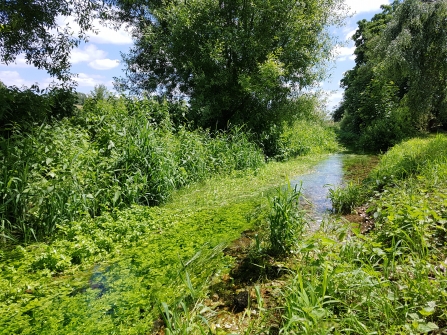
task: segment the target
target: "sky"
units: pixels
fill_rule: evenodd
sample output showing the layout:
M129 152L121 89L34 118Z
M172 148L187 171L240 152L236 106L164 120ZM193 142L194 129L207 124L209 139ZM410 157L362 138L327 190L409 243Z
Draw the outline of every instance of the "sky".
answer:
M103 84L113 90L113 77L120 77L124 75L121 53L127 53L131 47L133 42L129 33L123 28L116 31L96 23L97 34L91 33L88 42L82 44L71 52L72 72L78 74L76 80L78 84L77 91L87 93L92 91L95 85ZM329 78L321 84L322 91L326 93L328 100L327 108L330 112L337 106L342 97L343 91L339 85L344 73L355 65L353 56L354 42L349 38L354 34L359 20L370 19L376 13L380 12L380 5L391 3L391 0L344 0L351 9L351 16L346 20L346 24L342 27L333 30L333 34L338 36L339 40L346 43L342 46L337 47L336 51L338 55L334 63L332 63L328 72ZM32 66L26 63L23 56L19 56L14 64L6 65L0 62L0 80L9 86L30 86L37 83L41 89L49 85L52 80L45 71L36 69ZM75 22L61 19L60 24L68 24L76 30Z

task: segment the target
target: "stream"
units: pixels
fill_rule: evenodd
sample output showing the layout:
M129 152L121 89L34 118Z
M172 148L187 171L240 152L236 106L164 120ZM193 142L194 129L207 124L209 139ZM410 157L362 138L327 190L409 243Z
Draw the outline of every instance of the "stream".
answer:
M334 188L342 184L343 180L343 154L333 154L315 166L310 173L294 177L290 182L292 187L297 187L298 190L302 184L302 193L304 197L311 205L310 214L311 218L315 221L312 229L317 229L324 217L331 211L332 207L330 199L328 198L329 188Z

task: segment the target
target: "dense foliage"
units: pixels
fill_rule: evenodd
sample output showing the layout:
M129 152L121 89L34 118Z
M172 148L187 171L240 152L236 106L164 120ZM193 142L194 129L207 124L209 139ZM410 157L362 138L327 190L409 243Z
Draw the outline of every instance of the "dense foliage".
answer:
M71 115L74 110L75 97L71 89L59 87L51 87L45 90L41 90L36 86L28 88L7 87L0 82L0 136L7 137L14 131L25 131L34 126L34 123L40 123L46 120L59 119Z
M340 6L340 0L313 1L242 1L238 0L220 1L199 0L190 2L174 1L160 5L153 3L150 17L142 19L134 32L136 39L136 45L125 58L127 77L120 81L121 89L130 90L137 93L146 92L157 92L172 98L187 97L191 105L186 118L194 121L198 126L224 129L230 124L247 125L253 132L260 134L274 126L281 126L282 121L291 119L296 111L293 99L304 88L316 83L321 77L321 66L330 55L331 43L327 30L328 25L338 20L335 10Z
M409 136L438 127L446 127L446 116L445 112L447 67L445 60L447 52L447 27L445 20L447 9L447 1L430 1L408 0L404 1L395 1L389 6L383 6L383 12L374 16L370 21L360 21L358 30L353 37L356 43L356 66L346 73L341 86L345 88L344 100L334 114L334 119L341 120L342 138L352 146L362 150L385 150Z
M138 205L106 211L94 218L84 215L71 222L59 221L50 241L11 246L6 236L2 235L0 254L0 333L48 334L108 334L112 332L119 334L155 333L156 321L164 311L170 310L173 318L178 312L179 301L186 303L185 313L189 313L190 304L203 297L210 280L218 280L221 274L229 271L232 259L221 254L224 246L240 236L240 232L263 225L265 212L269 210L265 194L289 177L302 173L321 158L316 155L284 163L272 162L257 169L228 174L228 170L210 180L191 184L174 193L173 199L162 206L151 207ZM53 171L60 183L70 187L70 178L77 178L78 189L90 183L103 193L98 194L98 200L104 199L109 185L99 183L111 171L104 163L92 172L92 165L78 166L83 161L96 160L99 138L115 142L115 150L119 150L118 143L126 140L107 127L128 127L128 120L115 124L111 123L111 115L106 114L102 126L98 125L102 117L89 112L79 118L91 117L100 130L89 145L74 138L88 139L92 130L71 134L62 147L57 143L49 147L48 156L55 159L46 178L55 186L49 174ZM183 157L193 165L186 169L190 178L202 170L204 156L214 140L195 132L189 134L182 129ZM230 152L222 149L224 134L215 141L215 149L235 157L218 156L216 163L224 170L222 159L234 159L247 154L242 145ZM170 106L145 100L146 111L152 105L151 122L163 122L164 118L156 117L154 112ZM78 193L77 198L88 207L96 200ZM64 172L62 158L73 162L72 173ZM171 143L177 143L174 133L159 128L152 131L165 132ZM60 188L51 193L54 199L68 192ZM65 135L74 125L57 124L53 129L65 127ZM70 206L74 206L77 188L71 190ZM311 133L320 132L310 123L304 128ZM315 146L315 152L322 152L324 143L320 140ZM109 112L107 103L100 103L94 111L101 109ZM67 153L54 154L54 147L63 148ZM226 139L226 146L238 144L229 140L230 133ZM147 156L148 160L161 159L156 151L155 157ZM193 334L194 325L182 334ZM173 153L164 150L164 155L171 159ZM44 168L45 162L37 161L36 166ZM324 133L332 138L327 142L333 142L335 134ZM32 194L20 193L30 201ZM42 192L43 206L48 203ZM255 157L260 152L255 150L250 157ZM163 150L168 148L161 143L157 143ZM32 200L37 205L39 200L35 196ZM46 187L42 177L39 184ZM62 140L58 135L50 139ZM113 156L113 148L107 152ZM193 172L194 162L198 165ZM36 183L34 191L40 186Z
M99 100L91 99L71 118L35 126L25 133L17 132L8 138L0 140L0 171L1 176L0 189L2 196L0 211L2 234L27 241L49 237L57 227L85 215L96 216L105 211L137 203L144 204L158 204L164 202L175 189L195 181L202 180L214 174L259 167L264 163L263 154L240 128L234 128L226 133L218 133L212 136L206 131L189 131L182 127L174 129L169 116L169 110L182 107L152 100L132 100L122 99Z

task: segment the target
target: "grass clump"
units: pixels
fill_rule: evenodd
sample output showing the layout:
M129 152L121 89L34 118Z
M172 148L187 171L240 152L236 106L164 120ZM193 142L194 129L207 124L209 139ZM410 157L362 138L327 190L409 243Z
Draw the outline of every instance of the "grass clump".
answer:
M356 207L360 205L364 202L365 198L365 194L359 185L351 182L346 185L346 186L333 189L329 189L329 193L328 196L332 203L332 210L334 213L349 214Z
M301 188L296 187L292 188L289 182L287 188L279 188L276 194L271 200L271 208L267 218L269 230L270 253L276 256L282 256L290 254L296 246L297 240L302 234L304 230L306 222L303 210L299 208L299 204L301 196Z

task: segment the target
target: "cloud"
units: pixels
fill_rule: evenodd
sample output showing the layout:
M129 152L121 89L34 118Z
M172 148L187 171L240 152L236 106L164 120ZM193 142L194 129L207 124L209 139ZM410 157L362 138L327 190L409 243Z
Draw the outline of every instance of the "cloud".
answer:
M31 82L22 78L20 74L16 71L0 71L0 76L1 80L5 85L10 86L15 86L19 87L24 86L28 86L28 87L35 84Z
M94 23L96 28L97 34L93 33L89 33L89 41L100 44L112 44L119 45L132 44L133 42L131 35L122 25L119 30L115 30L111 28L102 26L98 21Z
M30 68L34 66L31 64L27 64L26 62L25 55L23 54L19 54L16 58L14 63L9 63L7 66L10 68ZM1 65L5 65L7 64L3 64Z
M76 64L82 62L91 62L95 60L102 59L104 59L107 54L104 50L99 50L94 44L90 44L85 46L82 48L74 49L71 54L71 63Z
M104 59L97 59L93 61L89 62L88 66L89 65L92 68L98 70L108 70L117 67L119 64L119 60L116 59L114 60L106 58Z
M77 77L73 78L78 83L80 87L93 87L97 85L103 84L110 88L113 86L113 82L111 80L107 80L104 76L91 74L79 73Z
M110 44L119 45L132 44L133 42L130 31L129 33L125 28L125 25L121 25L119 29L116 30L112 28L105 26L96 18L92 23L92 30L87 33L88 38L90 42L101 44ZM69 26L73 32L75 36L78 35L80 29L78 24L75 21L73 17L63 17L59 16L57 19L58 26Z
M349 12L358 14L360 13L371 12L380 10L380 6L384 4L390 4L390 0L370 0L366 1L354 0L345 0L345 3L350 7L351 11Z
M338 106L341 101L343 97L343 91L339 90L335 90L337 91L326 92L328 93L327 102L327 107L329 111L333 111Z
M82 48L74 49L71 54L71 63L75 64L83 62L87 62L90 67L97 70L108 70L116 67L120 64L118 59L113 59L106 58L107 52L99 49L93 44L88 44Z
M351 39L356 32L357 30L357 28L356 28L352 30L347 33L346 32L345 39L346 40L352 41L351 40Z
M348 59L352 60L356 58L355 57L354 54L353 56L355 49L354 45L353 47L336 46L333 50L332 52L335 57L337 57L337 61L344 61Z

